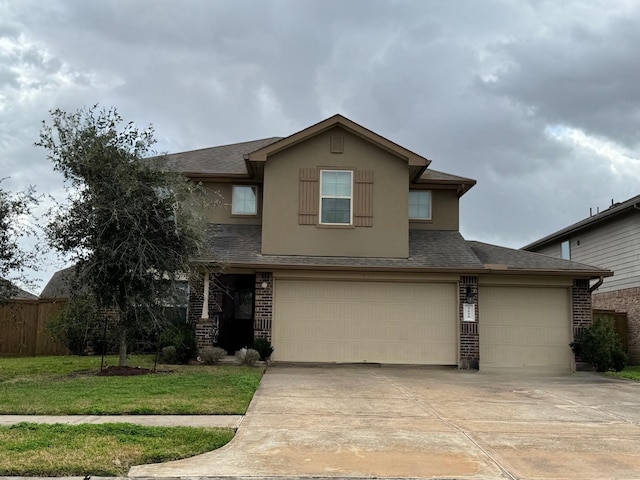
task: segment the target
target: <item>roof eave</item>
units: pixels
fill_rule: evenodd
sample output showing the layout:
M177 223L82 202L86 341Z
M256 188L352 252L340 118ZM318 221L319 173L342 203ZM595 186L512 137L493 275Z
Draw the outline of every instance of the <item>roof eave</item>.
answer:
M530 250L536 248L542 247L575 233L585 230L623 214L631 212L633 210L640 210L640 203L630 203L627 205L621 206L605 211L583 220L563 229L557 231L549 235L522 247L521 250Z
M473 267L469 268L459 267L439 267L401 266L395 267L375 266L317 265L296 264L288 263L243 262L229 262L225 265L230 268L235 268L271 270L275 269L294 270L340 271L395 272L428 273L451 273L463 275L478 275L487 274L512 275L559 276L575 278L594 279L613 276L613 272L606 270L596 270L592 271L574 270L530 269L502 268ZM214 260L202 259L193 263L204 265L214 262Z

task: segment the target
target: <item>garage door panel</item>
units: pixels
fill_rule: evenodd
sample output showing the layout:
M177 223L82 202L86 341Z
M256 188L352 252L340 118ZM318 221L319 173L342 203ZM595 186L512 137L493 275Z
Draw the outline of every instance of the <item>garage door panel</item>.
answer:
M480 320L479 326L480 342L480 370L511 368L527 368L551 371L570 371L572 358L569 344L571 340L571 319L569 290L565 288L491 287L480 287L479 296Z
M444 284L369 282L297 281L276 279L274 294L274 323L273 327L274 359L281 361L348 362L365 362L437 364L457 364L457 290L455 284Z

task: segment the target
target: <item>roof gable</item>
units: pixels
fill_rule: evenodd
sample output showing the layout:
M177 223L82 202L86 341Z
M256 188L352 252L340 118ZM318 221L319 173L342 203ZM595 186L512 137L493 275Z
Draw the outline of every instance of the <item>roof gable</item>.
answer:
M355 135L400 158L406 161L410 167L416 167L415 178L419 178L431 161L387 139L341 115L337 114L287 137L246 154L244 157L248 164L248 170L252 171L251 162L266 162L270 156L338 126Z

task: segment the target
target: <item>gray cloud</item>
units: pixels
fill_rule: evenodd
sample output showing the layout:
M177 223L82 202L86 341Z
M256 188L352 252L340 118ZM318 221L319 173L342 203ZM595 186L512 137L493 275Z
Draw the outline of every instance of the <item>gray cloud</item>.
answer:
M304 2L289 0L228 2L151 0L133 2L25 1L0 4L0 177L11 175L8 186L15 190L35 183L40 191L61 196L62 184L42 152L32 146L49 109L73 110L96 103L117 107L123 116L143 126L154 123L159 151L176 151L292 133L337 112L433 160L433 168L478 179L478 184L461 201L461 231L468 238L517 247L587 216L590 209L637 195L638 178L631 175L638 159L640 107L639 8L635 2L529 2L502 0L475 2L367 0ZM586 146L564 134L575 129L608 146L609 151ZM612 156L618 152L628 156L623 169ZM42 277L60 267L52 258Z

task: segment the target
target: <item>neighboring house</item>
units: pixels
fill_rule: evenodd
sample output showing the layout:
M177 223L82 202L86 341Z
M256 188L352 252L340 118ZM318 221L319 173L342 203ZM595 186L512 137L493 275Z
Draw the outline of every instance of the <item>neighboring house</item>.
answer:
M40 295L40 299L55 300L68 300L72 295L73 285L75 273L75 265L55 272L45 286ZM173 309L172 317L178 320L187 320L187 308L189 287L186 280L176 282L177 296L165 305Z
M575 368L570 346L574 331L591 322L590 280L612 274L606 269L532 253L465 240L459 233L459 199L477 183L470 179L430 169L431 161L337 114L288 137L266 139L169 155L169 165L218 194L222 201L208 212L208 244L199 261L203 266L216 258L226 263L224 275L203 274L202 284L191 288L190 317L194 320L200 346L221 345L231 353L261 335L270 338L275 349L272 360L286 362L341 362L446 365L485 370L524 368L563 373Z
M74 271L75 267L72 266L55 272L45 286L40 295L40 298L47 299L66 299L70 298L72 289L71 287L74 275Z
M627 313L630 360L636 364L640 363L640 195L619 203L613 204L608 209L527 245L522 249L547 255L557 258L562 258L594 265L613 271L615 276L606 279L594 290L592 300L594 308L615 310Z
M3 278L0 278L0 288L4 292L10 293L9 300L37 300L39 297L29 292L18 287L7 280Z

